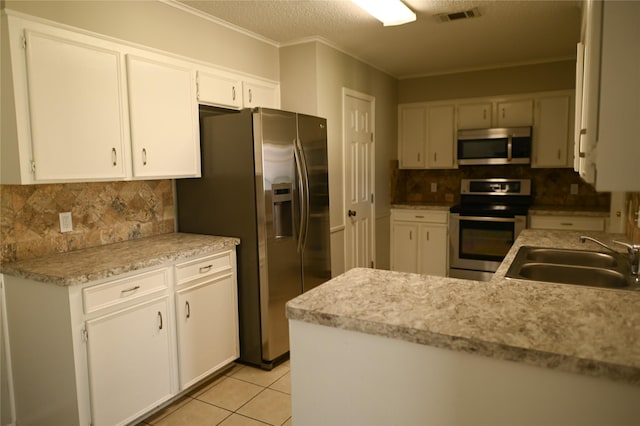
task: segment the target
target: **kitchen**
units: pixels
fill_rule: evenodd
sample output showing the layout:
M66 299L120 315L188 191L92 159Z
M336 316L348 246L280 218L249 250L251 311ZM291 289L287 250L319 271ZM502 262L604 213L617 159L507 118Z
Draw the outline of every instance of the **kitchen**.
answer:
M345 86L376 97L376 140L394 142L397 138L395 120L384 120L380 117L397 117L397 103L427 101L448 98L494 96L496 92L523 93L573 89L575 82L575 61L569 60L543 64L524 65L507 69L480 71L399 81L322 43L315 42L278 49L272 45L215 25L163 3L105 4L40 4L33 2L7 2L7 6L27 14L38 16L186 56L191 56L273 82L280 82L281 107L326 117L332 122L340 122L341 99L333 88ZM103 243L170 232L175 216L170 182L164 180L90 184L72 183L41 187L3 186L3 221L13 209L19 209L26 203L32 213L14 225L16 233L7 232L3 222L2 249L4 261L88 247ZM386 268L389 257L389 209L391 204L409 202L437 202L448 193L457 193L456 182L448 186L443 177L428 175L429 171L400 171L388 165L397 155L393 145L377 142L376 147L376 249L375 257L377 267ZM345 207L342 203L343 176L340 170L332 169L330 175L332 202L331 208L332 268L334 277L346 269L343 251ZM575 201L578 206L608 208L606 202L586 185L572 177L551 194L553 204ZM78 211L96 210L95 215L73 220L77 228L74 234L61 235L57 230L57 213L77 205ZM342 151L334 146L329 148L330 163L342 164ZM341 141L339 126L329 126L329 140ZM197 48L203 36L218 41L206 49ZM567 187L578 183L581 197L573 197ZM431 181L436 181L441 190L432 195L428 189ZM298 74L318 81L294 80L293 69ZM103 16L117 16L117 26L103 20ZM181 27L172 37L166 37L166 28ZM629 215L627 228L634 232L633 220ZM393 178L400 183L387 192ZM236 54L241 47L254 54ZM118 216L109 206L120 206ZM637 194L630 194L635 203L637 211ZM140 31L140 21L145 21L144 31ZM37 215L37 211L47 211L47 215Z

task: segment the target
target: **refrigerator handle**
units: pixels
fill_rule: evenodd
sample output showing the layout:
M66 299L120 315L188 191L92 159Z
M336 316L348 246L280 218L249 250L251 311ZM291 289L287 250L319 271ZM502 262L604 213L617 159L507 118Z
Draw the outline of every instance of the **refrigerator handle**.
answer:
M298 231L297 246L297 252L301 253L303 246L303 237L306 225L306 209L307 207L305 201L305 183L304 176L303 161L301 157L302 153L300 152L297 139L294 139L293 143L294 149L294 157L298 176L300 203L300 223Z
M304 184L303 189L303 199L305 207L303 212L304 224L304 230L302 234L302 241L301 248L304 249L306 245L310 216L310 193L309 176L308 167L307 163L306 158L302 144L299 138L296 141L298 145L299 154L302 161L303 179Z

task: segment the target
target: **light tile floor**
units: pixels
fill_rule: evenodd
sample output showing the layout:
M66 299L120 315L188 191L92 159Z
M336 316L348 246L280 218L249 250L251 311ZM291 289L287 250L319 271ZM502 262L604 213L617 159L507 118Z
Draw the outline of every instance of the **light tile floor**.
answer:
M270 371L266 371L236 363L223 374L202 385L167 407L140 422L138 426L146 425L169 426L262 426L266 425L281 426L291 426L290 370L289 360Z

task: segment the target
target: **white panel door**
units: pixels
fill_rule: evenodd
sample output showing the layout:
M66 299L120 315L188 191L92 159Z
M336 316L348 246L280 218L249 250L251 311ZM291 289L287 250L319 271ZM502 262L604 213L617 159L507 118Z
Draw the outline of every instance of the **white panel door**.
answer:
M133 167L133 176L141 178L200 177L199 123L194 73L191 69L170 63L160 62L145 58L127 55L127 67Z
M456 141L455 118L455 107L452 105L443 105L441 106L432 106L427 108L427 147L428 155L427 162L428 168L455 168L455 145Z
M239 354L238 310L235 281L233 274L228 274L178 291L176 301L178 340L178 353L180 388L185 389L196 382L238 358Z
M420 247L419 251L420 255L418 273L432 275L443 276L447 276L448 272L448 226L435 224L420 224Z
M426 108L422 105L417 106L401 106L399 109L399 138L398 142L399 156L399 168L425 168L426 121Z
M570 128L570 101L571 97L567 95L547 97L538 99L536 103L536 123L533 135L534 140L533 145L533 152L532 167L570 167L569 138L571 137Z
M391 250L392 254L391 263L391 270L395 271L417 273L419 272L418 258L419 246L419 223L398 222L392 221L392 245Z
M489 101L485 103L471 104L463 104L458 106L458 116L457 120L458 124L457 129L474 129L487 128L491 127L492 109L492 105Z
M121 55L115 51L46 34L26 30L27 57L26 55L33 160L35 164L35 180L41 182L45 181L96 180L121 179L126 176L125 149L129 145L126 133L121 66Z
M533 123L533 100L527 98L527 100L499 102L497 106L498 110L497 123L499 127L508 127L531 126Z
M199 103L208 105L228 107L240 109L242 106L242 85L241 80L233 76L202 71L197 71L197 86L198 90L197 95Z
M243 82L243 105L247 108L259 107L272 108L279 108L280 104L280 96L278 87L274 85L263 84L255 82Z
M171 397L172 393L171 384L172 359L169 335L168 296L163 298L116 312L87 322L86 326L88 338L87 344L92 418L95 426L126 424Z
M346 95L344 100L345 110L344 124L346 151L345 166L346 164L345 178L347 179L345 193L347 211L346 216L346 270L355 267L372 267L374 260L374 230L373 199L373 157L374 153L373 132L373 112L372 101L362 97Z

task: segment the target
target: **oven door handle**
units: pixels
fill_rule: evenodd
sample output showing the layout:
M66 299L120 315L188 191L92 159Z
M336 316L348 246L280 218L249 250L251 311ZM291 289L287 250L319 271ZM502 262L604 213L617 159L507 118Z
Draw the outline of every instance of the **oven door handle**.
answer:
M452 218L460 220L472 220L476 221L495 222L499 222L514 223L521 220L520 218L508 218L492 217L470 216L460 216L456 218L452 217Z

